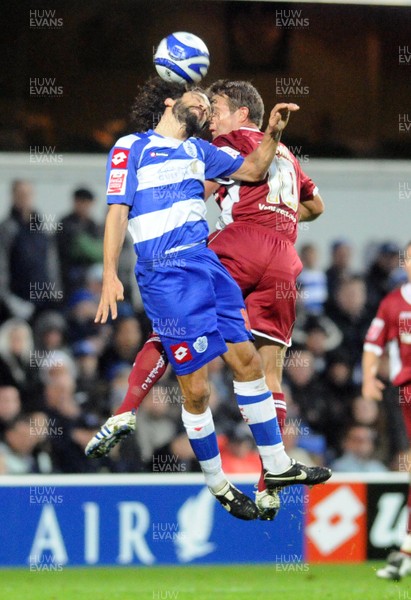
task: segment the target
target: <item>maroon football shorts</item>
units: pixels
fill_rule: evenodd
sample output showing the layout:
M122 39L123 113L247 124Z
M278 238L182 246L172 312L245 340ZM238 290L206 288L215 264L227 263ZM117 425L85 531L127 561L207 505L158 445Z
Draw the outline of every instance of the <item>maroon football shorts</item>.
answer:
M297 296L296 280L302 269L302 264L292 243L284 236L265 227L252 223L234 222L221 231L214 232L209 238L209 247L213 250L241 288L245 302L253 334L276 341L286 346L291 346L291 336L295 320L296 294Z

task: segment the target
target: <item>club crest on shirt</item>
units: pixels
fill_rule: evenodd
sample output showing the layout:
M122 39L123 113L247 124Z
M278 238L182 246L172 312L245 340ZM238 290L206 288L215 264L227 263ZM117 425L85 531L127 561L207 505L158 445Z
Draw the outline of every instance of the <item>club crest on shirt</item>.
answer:
M202 336L197 338L195 342L193 343L193 347L196 351L198 353L203 353L207 350L208 346L208 340L206 336Z
M189 156L193 158L197 158L198 154L197 153L197 149L194 143L189 140L187 140L183 142L183 147L185 151Z

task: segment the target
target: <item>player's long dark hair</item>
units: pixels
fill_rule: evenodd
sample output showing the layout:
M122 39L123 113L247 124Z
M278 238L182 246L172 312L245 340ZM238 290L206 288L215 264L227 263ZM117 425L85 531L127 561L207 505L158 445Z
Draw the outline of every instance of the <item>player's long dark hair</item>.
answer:
M153 77L145 83L137 88L137 94L132 105L130 116L132 125L137 132L144 132L155 127L163 115L165 108L164 102L166 98L178 99L190 88L187 85L169 82L165 81L159 77Z

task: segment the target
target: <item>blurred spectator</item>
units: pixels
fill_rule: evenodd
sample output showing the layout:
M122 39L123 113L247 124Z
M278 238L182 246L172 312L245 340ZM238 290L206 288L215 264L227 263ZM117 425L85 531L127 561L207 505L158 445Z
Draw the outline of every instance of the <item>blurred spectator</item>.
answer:
M312 244L307 244L301 247L300 256L303 266L303 270L299 276L297 285L301 288L300 293L300 298L305 309L308 313L317 315L322 313L324 304L327 299L327 281L324 272L318 268L318 249Z
M363 425L354 424L349 427L343 437L341 446L343 453L341 457L337 459L331 464L331 468L336 472L384 472L388 470L382 462L373 458L375 451L375 431L370 427Z
M0 386L0 435L3 433L7 425L16 418L21 411L21 404L19 391L16 387L10 386Z
M337 289L335 307L329 309L328 315L334 322L343 334L343 340L341 346L350 357L352 366L360 365L362 354L362 343L369 325L370 317L366 309L366 287L363 278L359 276L353 276L348 279L342 281Z
M168 444L159 449L154 452L153 456L152 473L189 472L201 472L200 465L196 459L185 430L182 427Z
M244 422L240 422L234 425L224 434L218 435L218 443L220 450L224 473L259 473L261 468L261 462L249 427Z
M48 379L45 385L44 394L44 404L47 417L46 423L48 438L52 451L53 464L54 470L65 473L86 472L92 472L97 470L100 462L88 460L84 453L84 449L90 438L97 430L97 420L91 415L81 410L75 398L75 380L69 373L60 373Z
M307 314L300 310L293 333L293 342L302 346L304 345L313 355L315 359L315 369L318 374L325 370L326 354L338 347L343 338L342 334L336 325L329 318L324 315L316 316Z
M67 306L68 312L68 335L70 343L74 343L81 340L89 338L99 338L103 333L105 328L95 323L94 321L98 306L98 299L89 290L83 289L78 289L69 299Z
M142 330L139 320L135 317L130 315L122 317L119 315L113 326L114 330L111 342L101 357L100 362L100 369L101 375L107 379L110 377L110 371L121 363L126 363L132 366L134 362L137 353L141 348L143 341Z
M3 437L5 442L0 443L0 454L3 458L5 465L5 473L10 474L18 474L35 473L40 471L39 465L35 457L34 452L37 446L45 440L45 434L32 427L31 421L29 416L18 416L6 425Z
M64 348L65 344L65 333L67 326L66 322L63 316L56 311L44 311L35 319L33 327L34 333L35 346L37 350L51 351Z
M45 219L35 212L33 205L33 187L28 181L16 180L12 182L11 195L11 209L9 217L0 224L0 300L11 316L29 319L32 315L35 308L43 308L53 304L52 297L57 299L59 291L59 273L57 255L53 239L45 231Z
M72 212L62 219L62 229L57 238L59 254L62 270L64 297L66 302L78 288L83 287L87 268L93 264L103 262L103 230L92 218L92 212L95 201L95 195L87 188L78 188L73 193L73 203Z
M342 281L352 275L351 263L352 257L352 247L347 240L342 239L336 241L332 244L331 255L331 263L326 272L327 281L328 297L327 305L332 306L335 301L336 292Z
M314 357L312 353L304 349L298 349L294 348L286 354L285 363L285 380L289 387L292 395L293 401L298 408L300 418L312 428L316 433L324 433L327 411L327 401L325 389L323 384L318 376L315 372L314 363Z
M300 419L286 419L282 437L286 453L295 460L310 465L315 464L320 465L324 464L325 444L325 439L321 436L313 434L309 427ZM306 448L310 448L309 452Z
M381 301L393 288L393 282L392 278L393 274L399 266L399 254L401 250L396 243L388 241L380 245L377 255L374 261L371 265L366 274L367 296L367 308L372 317L375 314Z
M73 344L73 352L76 368L76 400L85 410L98 411L99 414L105 414L106 410L106 389L104 384L99 376L98 367L98 354L95 346L90 340L83 340Z
M31 363L33 354L33 340L31 328L25 321L17 318L12 318L3 323L0 328L0 384L17 387L24 396L24 400L30 392L34 377L34 371L31 367Z

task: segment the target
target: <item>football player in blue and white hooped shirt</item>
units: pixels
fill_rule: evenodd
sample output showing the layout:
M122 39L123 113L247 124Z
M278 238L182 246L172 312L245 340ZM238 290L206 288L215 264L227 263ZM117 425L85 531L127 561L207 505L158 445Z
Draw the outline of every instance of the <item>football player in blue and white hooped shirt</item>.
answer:
M281 133L288 121L289 111L299 109L295 104L278 104L271 113L268 127L259 148L244 159L232 149L221 149L193 136L198 135L210 116L210 104L204 92L197 87L190 91L155 78L142 87L135 104L140 132L120 138L109 155L107 173L107 199L109 206L105 230L103 291L95 322L105 323L110 311L114 319L117 315L116 301L123 299L123 288L117 276L117 265L127 226L132 237L138 258L135 271L145 309L175 371L185 400L182 410L183 421L194 452L199 461L209 489L232 515L245 520L257 518L258 510L253 502L228 482L222 470L212 416L208 404L209 391L207 364L221 354L234 373L234 391L245 421L250 425L266 472L267 487L276 490L283 475L286 482L305 478L285 453L278 427L274 403L265 381L259 356L250 340L245 308L240 289L206 244L208 233L205 204L205 180L226 177L252 182L263 179L275 154ZM125 415L110 418L98 435L110 445L120 427L115 421ZM158 112L160 117L154 129L148 128ZM93 456L93 438L85 452Z

